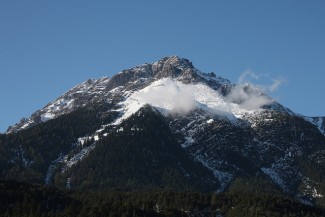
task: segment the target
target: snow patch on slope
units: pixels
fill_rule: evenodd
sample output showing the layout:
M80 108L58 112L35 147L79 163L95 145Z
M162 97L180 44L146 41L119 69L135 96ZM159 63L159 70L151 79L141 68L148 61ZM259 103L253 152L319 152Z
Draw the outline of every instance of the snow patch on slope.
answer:
M51 161L53 162L49 165L48 170L45 177L45 184L49 185L50 183L51 185L52 181L53 174L57 167L59 163L63 162L63 158L64 158L63 154L61 153L58 158L53 161Z
M311 123L317 127L320 132L324 135L325 135L325 117L303 117L305 120Z
M138 91L132 92L127 90L124 94L126 100L120 103L121 108L119 111L123 114L120 118L116 120L115 124L116 126L136 112L142 107L147 104L149 104L155 107L162 112L162 114L167 115L171 113L186 113L195 109L205 110L208 114L220 116L226 118L231 121L236 121L237 118L241 118L245 116L245 114L250 114L261 111L263 109L247 109L238 104L229 101L217 91L214 90L207 85L202 83L194 83L186 84L171 78L163 78L152 83L148 86Z
M67 92L55 100L56 101L51 102L41 109L32 114L32 116L28 118L24 118L18 123L13 126L9 127L6 133L10 133L20 131L18 130L26 129L32 126L41 122L45 122L52 119L56 118L60 115L70 113L76 109L84 106L93 100L102 98L106 96L107 92L105 88L110 79L105 77L98 79L90 79L82 83L77 85Z
M41 115L41 121L44 122L45 122L54 118L55 116L55 114L51 113L45 113Z
M76 164L80 161L84 159L90 152L91 151L95 148L96 144L96 142L95 142L90 145L90 146L83 148L80 152L75 155L70 159L68 161L67 156L66 156L64 160L65 166L62 170L62 173L66 171L66 170L70 168L74 165Z
M213 172L214 175L218 180L220 184L220 186L216 191L217 193L222 192L225 190L229 183L233 180L234 176L234 175L227 172L222 171L216 168L212 165L218 165L214 162L215 163L210 163L209 161L205 159L205 157L201 155L194 156L194 158L204 166Z
M286 191L287 189L287 188L283 180L280 176L274 169L270 168L266 168L262 167L261 170L272 179L272 181L278 185L281 189Z
M302 183L304 187L303 192L304 195L307 195L312 197L313 198L323 198L323 195L319 193L318 192L316 188L317 183L314 182L309 179L310 178L304 177L303 181Z

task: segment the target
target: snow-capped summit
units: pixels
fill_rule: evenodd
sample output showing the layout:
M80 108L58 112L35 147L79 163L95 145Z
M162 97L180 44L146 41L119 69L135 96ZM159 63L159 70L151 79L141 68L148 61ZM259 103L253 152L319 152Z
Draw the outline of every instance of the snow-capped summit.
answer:
M142 89L151 83L160 79L169 77L177 80L183 83L193 83L204 82L216 90L220 90L221 93L225 93L230 87L230 83L228 80L218 77L216 77L214 73L205 74L196 69L189 60L176 56L171 56L169 57L165 57L156 62L149 64L142 64L129 69L124 70L118 73L111 78L105 77L98 79L90 79L76 86L52 102L51 102L41 109L32 114L30 118L24 118L18 123L8 128L7 133L15 132L46 121L68 113L95 101L99 101L104 100L113 93L116 94L116 87L121 91L133 91Z
M234 117L241 118L247 118L255 112L261 112L261 108L290 113L290 110L277 103L265 94L259 89L248 84L241 84L237 85L233 84L228 80L218 76L214 72L205 73L195 68L190 60L176 56L169 56L152 63L145 63L122 71L116 74L111 78L105 77L97 79L90 79L76 86L58 98L41 109L32 114L30 118L24 118L18 123L8 128L7 133L15 132L60 116L71 112L90 103L111 100L113 96L115 100L120 106L121 116L119 120L123 120L141 108L146 103L166 111L176 110L189 111L193 109L203 109L216 112L222 116L226 116L231 119Z
M71 112L90 103L109 100L114 96L120 99L121 113L121 117L126 118L145 104L149 104L165 109L170 107L172 111L177 107L189 111L194 108L209 108L220 114L229 117L243 118L262 107L285 112L289 110L278 104L260 90L247 84L243 85L237 85L233 84L228 80L218 76L214 72L205 73L195 68L190 60L176 56L169 56L152 63L145 63L122 71L116 74L111 78L105 77L97 79L90 79L76 86L58 98L41 109L32 114L30 118L24 118L18 123L8 128L7 133L15 132L60 116ZM158 88L159 84L166 88ZM159 105L156 102L158 98L160 100ZM157 94L154 98L152 93ZM127 105L132 106L132 108L128 108Z

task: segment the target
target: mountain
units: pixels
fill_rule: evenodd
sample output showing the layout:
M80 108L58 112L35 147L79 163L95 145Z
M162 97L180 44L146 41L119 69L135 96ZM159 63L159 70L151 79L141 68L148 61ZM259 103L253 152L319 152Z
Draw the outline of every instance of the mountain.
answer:
M170 56L153 63L148 63L124 70L109 78L92 79L76 86L60 97L8 129L5 135L0 135L0 173L5 180L13 179L25 182L54 185L60 188L77 189L99 189L129 191L162 189L176 191L222 192L227 191L262 192L276 192L293 197L306 204L324 204L325 184L325 130L323 117L306 117L296 113L276 102L259 89L249 84L234 84L212 72L204 73L194 67L189 60L175 56Z

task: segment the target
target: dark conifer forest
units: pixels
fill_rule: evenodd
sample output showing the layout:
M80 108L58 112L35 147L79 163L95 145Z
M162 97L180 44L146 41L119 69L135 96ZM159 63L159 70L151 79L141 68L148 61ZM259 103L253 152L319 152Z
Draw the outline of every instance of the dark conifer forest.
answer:
M149 217L171 217L200 216L253 217L258 216L275 217L286 216L291 217L298 216L319 217L324 216L324 210L318 207L304 205L292 199L280 195L265 193L241 193L234 191L219 194L213 193L183 192L164 191L130 192L106 191L63 191L53 187L38 185L34 185L12 181L0 181L0 216L6 217L9 216L15 217L28 216L49 216L54 217L69 216L73 217L102 216Z

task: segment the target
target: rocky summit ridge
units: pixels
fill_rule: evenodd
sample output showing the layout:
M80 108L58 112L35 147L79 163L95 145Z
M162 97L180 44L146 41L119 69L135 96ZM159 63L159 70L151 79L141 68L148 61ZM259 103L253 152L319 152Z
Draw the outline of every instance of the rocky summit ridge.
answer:
M150 64L146 63L129 69L124 70L116 74L111 78L105 77L97 79L90 79L82 83L77 85L61 96L41 109L32 114L31 117L22 119L17 124L9 127L6 133L16 132L22 129L24 129L57 117L75 110L77 108L82 107L91 102L100 101L109 97L110 93L114 88L123 87L124 90L133 90L142 88L152 82L159 79L169 77L174 78L184 83L197 82L206 82L215 89L226 92L231 85L229 81L220 77L216 77L214 73L206 74L197 70L189 60L176 56L172 56L168 57L165 57L156 62Z

